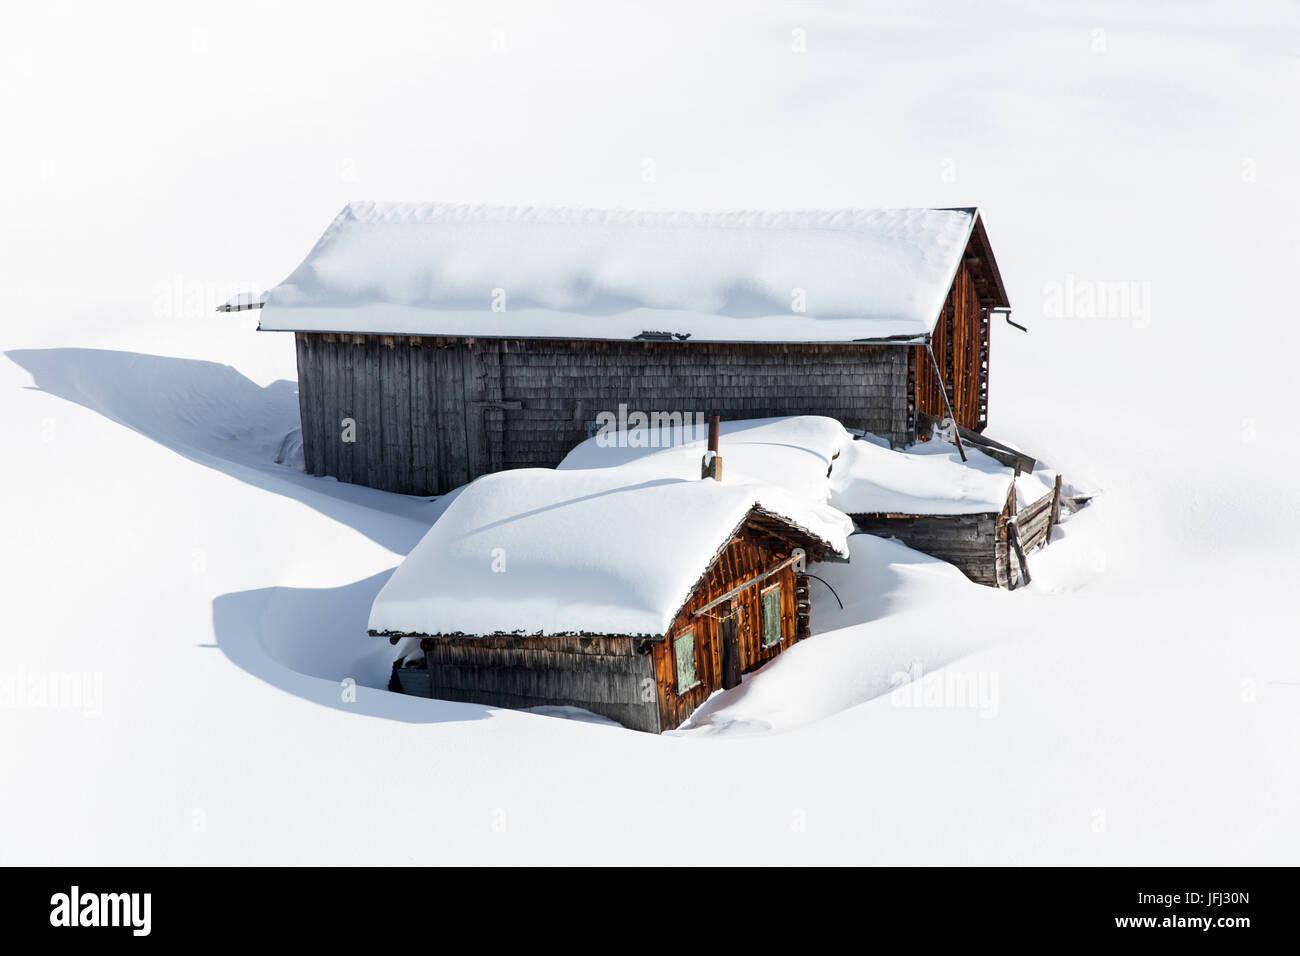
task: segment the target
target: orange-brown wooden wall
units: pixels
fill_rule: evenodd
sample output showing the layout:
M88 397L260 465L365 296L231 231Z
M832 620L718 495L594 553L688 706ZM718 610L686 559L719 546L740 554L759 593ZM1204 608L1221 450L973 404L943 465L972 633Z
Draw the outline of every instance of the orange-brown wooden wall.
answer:
M968 267L963 263L959 269L934 329L930 346L941 371L956 420L961 426L981 432L987 422L987 409L989 330L988 318L981 310L981 305ZM912 353L915 410L941 418L948 415L930 358L923 347L913 347Z
M773 567L790 555L792 547L779 545L771 536L746 528L737 535L708 572L690 600L675 620L666 640L651 646L657 686L661 729L677 728L711 693L722 687L722 646L720 638L721 622L709 614L722 615L727 608L723 605L697 617L694 611L751 577ZM788 567L757 585L746 588L736 599L740 606L742 672L749 672L791 646L796 638L796 576L793 567ZM680 696L676 692L675 638L693 625L695 629L696 665L700 685ZM782 641L767 648L762 647L761 591L778 581L781 586Z

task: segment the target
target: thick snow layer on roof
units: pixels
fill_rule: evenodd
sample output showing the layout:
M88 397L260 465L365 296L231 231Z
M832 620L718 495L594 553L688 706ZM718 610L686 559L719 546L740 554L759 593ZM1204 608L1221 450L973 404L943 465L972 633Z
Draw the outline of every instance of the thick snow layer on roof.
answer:
M754 506L781 515L845 556L852 522L844 514L776 488L706 480L650 479L638 473L614 468L594 470L523 469L483 476L466 487L390 578L373 603L368 628L379 633L488 635L495 633L541 635L575 633L662 636L719 549Z
M968 461L963 463L955 446L937 439L903 449L891 449L870 435L858 440L835 419L816 415L721 422L719 451L726 481L775 485L815 503L827 503L845 513L882 513L941 515L996 512L1003 509L1012 480L1012 469L970 447L966 448ZM610 434L598 434L575 447L558 467L562 469L616 468L650 478L693 478L699 475L701 458L707 446L707 425L698 425L684 429L636 427ZM1016 479L1018 503L1023 507L1051 491L1050 477L1025 474Z
M803 498L824 503L829 499L828 472L835 457L852 437L836 419L814 415L720 422L720 450L724 481L774 485ZM707 424L692 424L688 427L644 427L597 435L577 445L561 463L559 469L619 468L625 471L638 471L652 477L699 478L702 457L707 447Z
M1005 504L1012 479L1012 470L975 449L966 447L968 461L963 463L955 446L938 439L901 449L892 450L868 441L856 441L849 444L836 462L830 478L831 504L839 510L852 514L881 513L927 515L945 515L999 512Z
M342 210L301 265L272 292L260 317L261 329L462 336L630 339L646 331L689 334L693 341L829 342L926 334L932 329L974 225L973 211L917 208L807 212L694 213L357 202Z

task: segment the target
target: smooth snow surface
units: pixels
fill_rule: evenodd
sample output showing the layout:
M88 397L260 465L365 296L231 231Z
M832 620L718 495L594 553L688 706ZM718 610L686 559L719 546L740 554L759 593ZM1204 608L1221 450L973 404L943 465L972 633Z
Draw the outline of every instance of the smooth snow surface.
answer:
M965 210L891 209L796 212L701 213L355 202L342 210L300 266L270 294L260 319L261 329L446 335L629 339L647 331L689 334L693 341L836 342L930 333L950 285L975 219Z
M894 450L872 435L856 437L835 420L817 415L721 422L719 447L725 481L777 485L796 495L849 514L880 513L947 515L999 512L1005 504L1013 477L1012 469L968 446L964 463L956 447L937 439ZM579 444L558 467L562 469L614 468L651 479L672 477L686 479L699 475L700 460L707 447L707 426L693 425L685 429L638 427L610 436L597 435ZM1021 475L1016 481L1018 502L1023 506L1051 491L1053 476L1045 465L1032 474Z
M1013 477L1012 469L970 447L966 448L967 461L962 463L958 449L953 445L938 439L917 443L905 449L890 450L869 441L849 442L832 469L830 501L835 508L850 514L881 513L928 515L949 515L1000 512L1007 499Z
M816 416L795 416L721 422L719 447L725 484L743 483L775 485L799 497L823 503L830 498L827 477L835 457L852 438L837 420ZM692 424L681 429L641 427L590 438L576 446L559 465L560 470L618 468L625 473L649 477L690 479L699 478L702 457L707 449L707 424Z
M845 558L852 522L840 513L778 489L709 480L643 479L622 469L567 471L525 468L483 476L467 486L386 583L375 602L368 623L373 632L415 634L582 634L662 636L719 550L754 507L779 515Z

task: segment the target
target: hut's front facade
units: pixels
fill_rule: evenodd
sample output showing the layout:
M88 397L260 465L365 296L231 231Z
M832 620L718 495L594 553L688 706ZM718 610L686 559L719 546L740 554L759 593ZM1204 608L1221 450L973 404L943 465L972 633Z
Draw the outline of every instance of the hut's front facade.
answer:
M648 417L712 414L735 419L790 415L825 415L903 445L915 438L918 413L952 416L975 431L987 422L991 312L1009 306L978 210L924 209L710 215L355 203L342 212L299 268L265 302L259 328L295 332L305 467L311 473L404 493L441 494L482 474L510 468L553 467L605 415L624 406Z
M630 481L615 468L609 473L532 470L489 476L467 487L387 583L371 610L370 632L391 639L418 638L420 652L393 673L396 688L440 699L514 708L573 706L601 714L633 729L658 733L679 726L713 691L739 685L742 676L810 634L805 561L846 558L851 521L831 508L800 501L778 490L705 481Z

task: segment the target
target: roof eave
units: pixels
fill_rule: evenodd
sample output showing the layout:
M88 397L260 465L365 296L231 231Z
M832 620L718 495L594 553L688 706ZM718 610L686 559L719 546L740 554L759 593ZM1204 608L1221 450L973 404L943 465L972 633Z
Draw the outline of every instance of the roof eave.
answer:
M979 253L987 262L987 271L989 279L993 286L995 301L989 304L991 308L999 308L1010 309L1010 303L1002 277L982 220L982 217L977 210L973 224L971 240L979 247Z
M623 337L540 335L523 332L507 335L395 331L388 332L291 328L266 328L259 322L257 331L279 332L295 334L354 336L391 336L461 340L519 340L575 342L622 342L633 343L658 342L635 337ZM930 331L895 335L848 339L837 338L817 339L733 339L693 338L666 343L673 345L708 344L721 345L880 345L897 346L922 345L930 340Z

